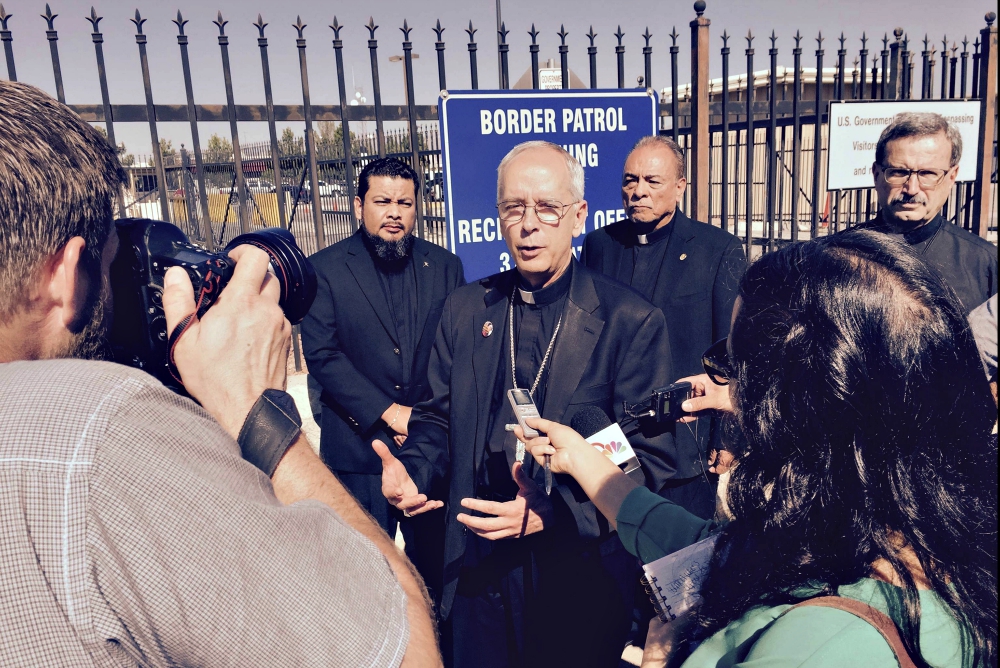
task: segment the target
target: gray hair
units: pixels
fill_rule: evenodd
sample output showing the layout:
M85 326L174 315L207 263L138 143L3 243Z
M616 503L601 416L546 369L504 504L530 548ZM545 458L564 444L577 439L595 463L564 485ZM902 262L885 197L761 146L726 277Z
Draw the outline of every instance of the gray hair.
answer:
M101 254L113 227L113 204L126 178L114 149L100 133L67 107L36 88L0 79L0 240L0 322L10 319L26 305L30 288L45 260L59 250L75 235L86 241L83 262L86 268L100 267Z
M651 135L642 137L632 148L629 154L639 149L652 147L657 148L665 148L671 151L676 161L677 174L676 177L679 180L686 177L686 159L684 151L677 142L671 138L664 135Z
M884 165L888 143L902 138L931 136L944 133L951 144L951 151L950 168L959 163L962 153L962 140L959 130L953 126L941 115L933 112L903 112L896 115L893 120L882 132L876 147L875 164Z
M521 143L511 149L501 161L497 169L497 201L499 202L501 197L505 170L510 162L522 153L531 149L542 148L550 149L557 152L564 159L570 178L569 188L573 197L578 201L584 199L585 185L585 176L583 168L579 161L561 146L547 141L539 140L534 140Z

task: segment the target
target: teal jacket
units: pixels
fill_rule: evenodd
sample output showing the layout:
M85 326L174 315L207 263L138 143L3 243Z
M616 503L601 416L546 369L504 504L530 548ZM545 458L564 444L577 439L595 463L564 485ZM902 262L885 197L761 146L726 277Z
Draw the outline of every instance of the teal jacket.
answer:
M684 663L682 668L831 668L848 666L852 668L895 668L898 664L889 646L879 632L865 621L843 610L820 607L800 607L777 619L790 605L753 608L703 642ZM643 488L637 488L625 498L616 518L619 535L627 550L644 562L648 563L706 537L715 527L715 523L697 518L675 504ZM936 668L962 668L960 629L946 606L934 591L920 591L921 616L920 635L921 651L926 661ZM891 585L865 577L855 583L838 588L838 594L864 602L891 616L887 599Z

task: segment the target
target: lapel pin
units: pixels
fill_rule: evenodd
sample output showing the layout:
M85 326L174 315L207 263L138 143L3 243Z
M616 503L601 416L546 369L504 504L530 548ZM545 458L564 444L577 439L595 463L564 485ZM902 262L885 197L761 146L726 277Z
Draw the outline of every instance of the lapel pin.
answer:
M482 328L482 337L488 337L492 334L494 327L492 322L486 321Z
M423 263L423 267L429 267L429 263L428 261L424 261Z
M682 261L686 259L687 258L687 254L686 253L682 253L679 258Z

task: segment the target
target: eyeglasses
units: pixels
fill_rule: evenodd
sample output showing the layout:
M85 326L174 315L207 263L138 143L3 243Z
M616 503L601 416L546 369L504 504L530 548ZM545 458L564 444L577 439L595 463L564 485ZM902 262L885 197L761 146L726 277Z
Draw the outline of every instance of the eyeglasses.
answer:
M705 352L702 357L702 363L705 371L712 382L718 385L723 386L728 384L735 374L729 357L727 343L728 339L724 338L711 345Z
M566 204L553 200L538 201L534 206L528 206L522 201L500 201L497 205L500 220L506 225L513 225L521 222L528 210L533 210L538 220L545 224L553 225L558 223L565 215L569 207L578 202L576 201Z
M887 184L897 186L906 184L912 175L916 175L920 186L924 188L932 188L936 186L943 180L950 170L930 169L913 170L901 168L887 167L883 167L882 172L882 177Z

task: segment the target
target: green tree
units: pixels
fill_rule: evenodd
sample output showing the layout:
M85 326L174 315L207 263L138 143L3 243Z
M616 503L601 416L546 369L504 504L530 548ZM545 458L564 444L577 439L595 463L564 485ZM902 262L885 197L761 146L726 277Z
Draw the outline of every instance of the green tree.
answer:
M204 159L208 162L229 162L233 160L233 147L230 140L215 133L213 133L209 139L204 152Z
M281 156L289 156L302 155L304 152L304 138L299 136L290 128L286 127L283 131L279 143L279 148Z
M120 142L116 148L116 152L122 165L125 166L132 166L135 162L135 156L129 153L124 142ZM106 128L102 126L95 126L96 130L107 140L108 136Z
M159 142L160 153L163 158L174 157L177 153L176 149L173 148L171 140L163 139L161 138Z

